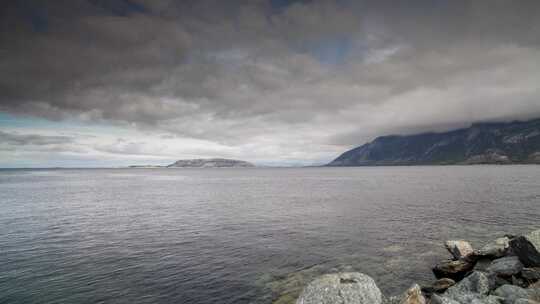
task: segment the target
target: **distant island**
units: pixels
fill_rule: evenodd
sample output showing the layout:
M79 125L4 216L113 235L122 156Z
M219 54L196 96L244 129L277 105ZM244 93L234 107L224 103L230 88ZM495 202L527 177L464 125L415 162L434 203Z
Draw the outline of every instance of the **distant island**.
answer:
M253 164L245 161L231 159L217 158L212 158L210 159L195 159L179 160L171 164L166 166L144 165L138 165L128 166L131 168L237 168L256 167Z
M366 166L389 165L436 165L459 164L529 164L533 163L540 164L540 119L522 122L518 121L506 123L482 123L472 124L470 127L441 133L427 133L405 136L395 135L378 137L374 140L344 153L331 162L326 166Z
M179 160L174 163L167 166L169 168L219 168L242 167L255 167L253 164L245 161L231 159L215 158L209 159L199 159Z

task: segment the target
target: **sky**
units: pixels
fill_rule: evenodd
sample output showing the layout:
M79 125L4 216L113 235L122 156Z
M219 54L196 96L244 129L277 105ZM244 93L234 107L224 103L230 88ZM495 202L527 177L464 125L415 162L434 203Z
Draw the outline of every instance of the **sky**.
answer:
M383 1L342 0L328 1L246 0L90 0L24 1L6 0L0 6L0 167L99 167L170 163L178 159L220 157L250 161L259 165L282 166L314 165L329 162L343 152L382 135L442 131L469 126L472 122L522 120L540 117L540 1L477 0Z

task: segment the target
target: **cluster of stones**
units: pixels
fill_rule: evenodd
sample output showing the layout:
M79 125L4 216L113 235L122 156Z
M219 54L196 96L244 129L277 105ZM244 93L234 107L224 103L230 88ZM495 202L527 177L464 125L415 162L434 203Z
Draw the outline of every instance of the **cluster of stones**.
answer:
M429 286L420 286L415 284L402 295L393 297L385 297L378 288L374 280L365 274L357 273L344 273L328 274L318 278L309 284L303 291L296 303L301 304L481 304L540 304L540 229L526 235L518 236L506 236L486 245L480 249L474 250L468 242L461 240L446 241L445 246L452 255L452 259L442 261L433 268L433 272L437 280Z

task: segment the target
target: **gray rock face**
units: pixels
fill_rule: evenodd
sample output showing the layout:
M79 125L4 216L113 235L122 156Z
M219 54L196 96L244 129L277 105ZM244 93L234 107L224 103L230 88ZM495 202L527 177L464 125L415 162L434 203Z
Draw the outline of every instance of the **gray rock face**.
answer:
M467 257L473 253L473 249L470 243L466 241L462 240L448 240L450 241L446 241L445 245L446 249L450 252L455 259L460 260L458 259L463 259Z
M491 264L486 268L487 272L495 274L499 276L511 276L517 274L522 270L523 266L518 257L514 256L505 257L493 260Z
M527 267L536 267L540 266L540 230L536 230L524 236L520 236L515 238L510 241L510 245L513 251L519 258L522 263Z
M382 295L374 280L365 274L353 272L354 273L340 273L323 275L312 282L304 289L296 303L299 304L382 304Z
M474 255L481 257L497 258L505 256L507 254L510 247L510 240L507 236L502 238L497 238L494 242L486 244L485 246L480 249L475 251Z

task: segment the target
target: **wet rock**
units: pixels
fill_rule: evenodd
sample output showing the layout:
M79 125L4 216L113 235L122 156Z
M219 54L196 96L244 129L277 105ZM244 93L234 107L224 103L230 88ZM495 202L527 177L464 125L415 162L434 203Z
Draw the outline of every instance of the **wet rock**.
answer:
M467 257L472 254L474 250L469 242L462 240L448 240L450 241L446 241L445 246L446 248L452 255L456 260L463 259Z
M486 245L478 250L474 251L473 255L480 257L495 258L499 258L504 256L508 254L510 246L509 241L510 243L510 238L506 237L501 238L497 238L494 242L486 244Z
M526 235L517 237L511 240L510 243L512 250L519 258L522 263L527 267L540 267L540 230L536 230Z
M342 304L382 304L382 295L374 280L365 274L354 272L349 273L340 273L323 275L312 282L303 290L296 302L298 304L333 304L337 303Z
M536 267L532 268L523 268L521 272L522 277L528 280L534 281L535 280L539 280L540 278L540 267Z
M505 257L493 260L491 264L487 267L486 272L493 273L499 276L506 276L508 277L519 273L523 269L523 265L520 261L518 257L514 256Z
M443 278L434 282L431 287L432 287L433 291L436 292L442 293L443 292L452 286L456 284L457 283L453 280L449 278Z
M450 260L446 260L439 263L433 269L434 274L437 279L444 278L450 278L457 281L461 280L469 271L473 269L475 263L465 260L458 260L454 261Z

